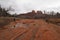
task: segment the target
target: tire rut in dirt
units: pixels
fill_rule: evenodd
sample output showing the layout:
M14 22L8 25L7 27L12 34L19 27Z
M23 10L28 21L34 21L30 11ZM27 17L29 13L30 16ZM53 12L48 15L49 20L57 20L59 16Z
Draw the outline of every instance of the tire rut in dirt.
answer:
M32 39L32 36L36 35L35 34L33 35L33 33L35 33L38 28L38 27L30 27L30 29L27 32L24 33L21 36L20 35L17 38L15 38L15 40L26 40L29 39L29 40ZM26 37L26 36L28 36ZM34 31L35 31L35 32ZM28 37L28 38L27 38Z

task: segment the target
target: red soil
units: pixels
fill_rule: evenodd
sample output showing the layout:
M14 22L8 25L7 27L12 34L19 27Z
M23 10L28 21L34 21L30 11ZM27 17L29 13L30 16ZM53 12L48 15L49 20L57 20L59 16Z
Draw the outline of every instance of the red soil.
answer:
M21 19L22 20L16 21L16 22L12 22L8 25L5 26L5 28L7 28L8 29L0 30L0 40L60 40L60 26L55 25L50 23L45 22L44 20L41 19ZM17 23L21 23L19 25L22 24L21 26L17 27L15 25L17 25ZM12 28L12 26L15 28ZM25 26L24 26L25 25ZM15 26L15 27L14 26Z

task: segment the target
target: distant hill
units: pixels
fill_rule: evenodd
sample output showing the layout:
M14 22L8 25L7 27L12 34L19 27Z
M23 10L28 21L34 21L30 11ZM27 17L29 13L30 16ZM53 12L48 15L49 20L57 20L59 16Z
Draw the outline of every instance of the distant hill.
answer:
M39 11L35 12L33 9L32 12L27 12L29 13L17 15L17 17L21 18L25 18L32 19L30 18L35 19L45 18L43 19L48 18L60 18L60 13L58 11L54 16L52 12L51 14L53 15L51 15L47 13L48 14L41 12L43 11Z

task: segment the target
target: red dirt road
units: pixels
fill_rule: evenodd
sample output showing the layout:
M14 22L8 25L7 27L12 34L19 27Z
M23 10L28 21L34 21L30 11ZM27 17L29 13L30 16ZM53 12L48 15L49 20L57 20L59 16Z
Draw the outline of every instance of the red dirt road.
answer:
M0 30L0 40L60 40L60 26L55 25L50 23L48 23L41 19L22 19L20 20L15 22L11 22L10 24L5 26L5 28L6 28L8 29ZM14 28L14 26L15 26L15 27Z

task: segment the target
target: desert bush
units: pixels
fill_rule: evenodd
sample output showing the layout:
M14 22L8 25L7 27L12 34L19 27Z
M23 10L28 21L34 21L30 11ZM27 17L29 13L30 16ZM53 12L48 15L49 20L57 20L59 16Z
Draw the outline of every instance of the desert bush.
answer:
M4 28L4 26L9 24L9 23L13 21L13 18L8 18L2 17L4 18L0 18L0 28Z

